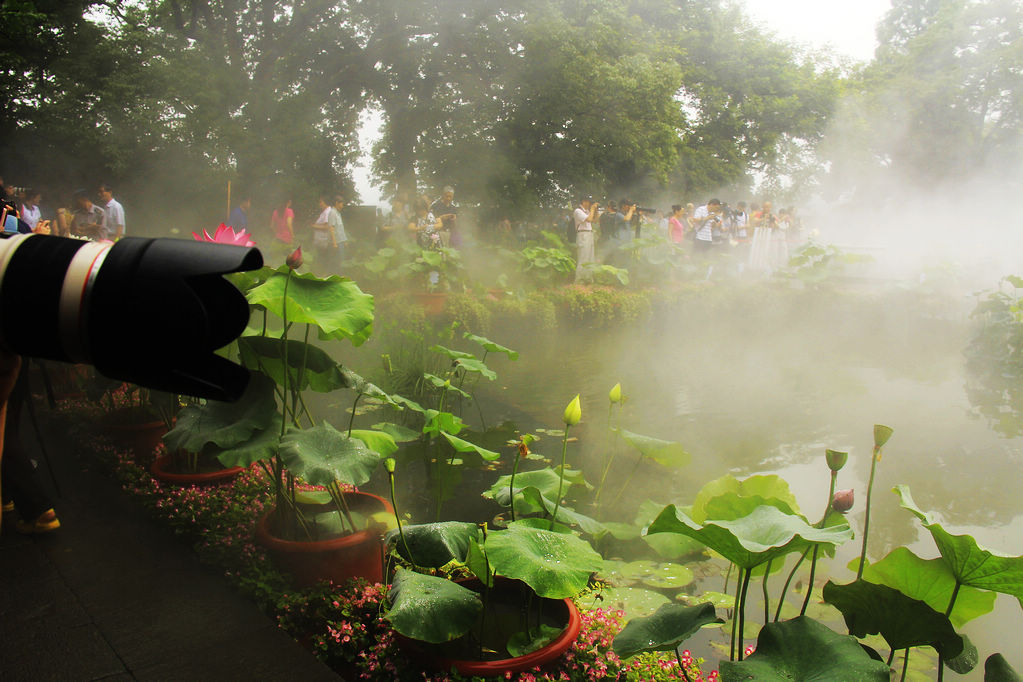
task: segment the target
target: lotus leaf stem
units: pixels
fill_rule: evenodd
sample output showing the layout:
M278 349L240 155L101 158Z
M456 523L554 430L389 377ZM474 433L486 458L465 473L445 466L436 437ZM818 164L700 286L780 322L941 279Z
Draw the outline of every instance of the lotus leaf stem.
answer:
M514 488L514 483L520 459L521 449L517 447L509 484L509 496L511 512L510 513L511 521L515 522L515 516L514 499L515 495Z
M563 443L561 461L561 467L559 473L559 484L554 513L551 519L550 530L553 531L557 515L560 509L562 498L563 487L567 455L567 446L568 434L571 426L566 423L563 438Z
M768 560L765 567L762 588L764 600L765 625L769 622L770 618L769 596L768 591L768 578L770 573L771 565L773 560Z
M351 532L354 533L358 530L350 512L344 493L340 490L340 486L337 481L333 481L328 489L334 499L335 505L347 521L351 529Z
M900 679L900 682L905 682L908 668L908 663L910 652L910 646L905 649L902 671Z
M351 411L351 415L348 427L347 435L350 439L352 430L358 402L364 394L360 391L356 396Z
M684 663L679 652L679 645L677 645L674 650L679 664L680 670L686 682L691 682L691 678L689 676Z
M293 419L297 426L298 424L297 408L301 397L301 389L302 381L306 373L309 345L308 341L312 324L307 324L304 339L303 355L301 363L301 367L297 378L298 390L293 391L292 409ZM302 399L302 407L310 421L309 412ZM286 371L290 372L290 367L285 367Z
M284 371L283 391L284 397L282 401L282 422L280 436L282 439L286 430L287 418L287 407L288 385L289 374L288 367L288 347L287 343L289 328L287 320L287 298L288 290L293 271L289 267L286 277L282 301L282 308L283 330L281 341L281 348Z
M622 495L628 488L638 469L644 460L644 456L641 452L633 468L630 472L625 482L611 503L612 507L615 506Z
M858 580L862 578L866 556L869 528L871 507L872 489L875 477L876 465L880 458L881 454L881 447L875 445L873 451L866 498L866 506L860 559L856 579ZM939 680L941 676L941 671L939 666Z
M617 443L617 432L612 429L611 424L614 403L609 401L609 406L607 422L607 427L608 431L614 433L615 437L612 441L611 446L606 457L600 481L597 488L594 498L595 506L599 501L606 479L608 473L615 456L615 446Z
M892 648L891 650L888 658L886 664L890 669L892 665L896 654L896 649Z
M415 564L413 557L404 534L396 500L395 483L395 476L393 472L388 471L389 482L390 486L390 495L395 518L400 538L405 549L405 552L412 564Z
M951 596L950 601L945 613L946 618L951 616L961 585L960 579L956 578L955 585ZM943 680L944 664L944 659L943 655L939 650L937 680L940 682Z
M744 574L742 584L740 605L738 607L739 611L738 638L739 636L738 657L739 662L743 660L743 640L745 621L745 611L747 592L752 570L751 568L746 568Z

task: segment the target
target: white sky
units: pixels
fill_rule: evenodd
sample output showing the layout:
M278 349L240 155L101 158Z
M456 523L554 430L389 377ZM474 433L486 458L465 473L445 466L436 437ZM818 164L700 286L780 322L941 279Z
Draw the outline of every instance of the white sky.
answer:
M752 19L777 35L781 39L794 41L816 47L829 47L839 54L861 61L870 61L876 48L875 27L891 6L891 0L745 0L746 11ZM370 162L369 149L379 136L380 116L377 111L364 115L360 133L360 142L363 152L360 162L353 175L363 204L383 205L380 190L370 185L369 170Z

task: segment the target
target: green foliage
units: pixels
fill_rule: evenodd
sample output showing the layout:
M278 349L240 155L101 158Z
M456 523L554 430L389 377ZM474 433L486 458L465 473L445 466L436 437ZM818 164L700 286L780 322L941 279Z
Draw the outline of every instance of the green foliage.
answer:
M311 484L327 486L336 482L357 486L365 484L380 461L380 455L369 449L362 439L351 437L339 431L323 420L313 428L289 430L281 440L280 456L290 472Z
M1008 663L1000 653L990 655L985 663L984 682L1019 682L1023 679Z
M261 374L254 374L242 396L234 404L211 400L202 405L189 405L182 409L173 428L164 435L164 442L171 451L181 450L192 453L199 453L209 444L223 449L233 447L245 442L255 433L267 428L273 423L276 412L273 382Z
M399 568L392 582L388 595L391 606L383 615L399 633L411 638L432 643L440 643L452 640L466 633L473 625L483 605L476 593L449 580Z
M693 519L699 522L705 521L708 517L705 508L710 500L726 493L733 493L739 496L748 497L758 496L767 499L773 499L778 500L794 512L798 513L799 509L795 497L790 490L787 481L776 475L757 475L746 478L741 481L730 475L726 475L707 483L701 488L694 499L690 514Z
M284 353L283 346L287 344L288 385L300 390L310 389L314 391L325 393L350 386L337 363L322 349L307 343L290 339L285 342L280 339L260 336L244 336L237 339L241 363L247 368L260 371L271 377L279 385L284 386Z
M766 680L807 680L811 679L830 680L857 680L883 682L889 681L889 668L883 662L873 660L853 637L837 634L825 626L804 615L791 620L764 625L757 640L756 651L742 662L722 661L719 669L722 682L736 682L749 679Z
M522 526L514 526L502 531L493 531L488 536L484 548L496 574L524 581L540 597L559 599L577 596L589 584L590 574L601 569L603 561L587 542L571 535Z
M461 522L438 522L434 523L403 526L404 542L395 530L387 535L387 544L405 560L415 565L432 568L439 568L453 561L465 562L471 543L482 540L482 533L476 524Z
M615 653L623 658L628 658L639 653L654 651L673 651L684 641L694 634L703 626L710 623L724 623L716 615L714 605L705 603L695 606L686 606L668 603L661 606L653 615L631 620L623 630L615 637L613 647Z

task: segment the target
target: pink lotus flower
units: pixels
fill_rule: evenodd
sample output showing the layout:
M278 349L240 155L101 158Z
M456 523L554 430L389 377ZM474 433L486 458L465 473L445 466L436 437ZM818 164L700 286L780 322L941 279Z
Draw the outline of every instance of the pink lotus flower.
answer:
M290 254L286 259L287 266L293 270L296 270L303 265L303 257L301 247L297 247L295 251Z
M200 241L229 244L238 246L251 247L256 245L244 229L239 231L236 235L234 228L221 223L212 237L204 228L201 236L193 231L193 238Z
M844 514L851 509L854 503L854 493L853 489L839 490L835 492L832 502L832 507L836 512Z

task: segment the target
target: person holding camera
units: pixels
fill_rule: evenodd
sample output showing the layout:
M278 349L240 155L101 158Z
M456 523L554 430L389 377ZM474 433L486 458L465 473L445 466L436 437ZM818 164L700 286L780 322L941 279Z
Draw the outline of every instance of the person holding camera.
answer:
M693 222L695 234L695 248L699 251L707 251L712 247L714 231L722 229L723 223L721 200L713 198L707 203L696 208L693 215Z
M74 202L76 209L73 214L70 227L71 235L82 236L94 241L99 241L111 238L107 233L105 213L101 208L92 203L85 190L77 190L74 195Z
M576 234L577 258L577 265L575 281L588 280L593 276L585 265L596 262L593 223L598 216L599 202L595 202L592 196L587 196L582 198L579 204L573 212Z

